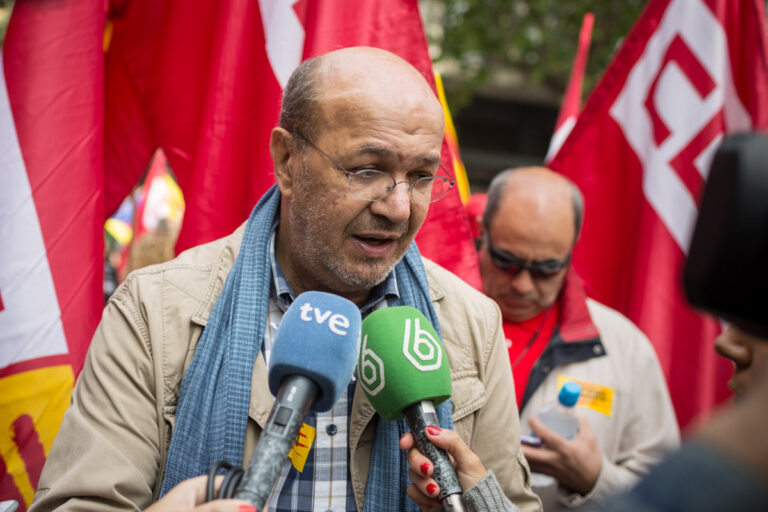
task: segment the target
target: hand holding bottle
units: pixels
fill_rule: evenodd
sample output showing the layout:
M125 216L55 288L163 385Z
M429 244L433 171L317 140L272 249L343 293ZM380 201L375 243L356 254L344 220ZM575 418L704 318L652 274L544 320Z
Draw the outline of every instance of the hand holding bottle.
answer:
M589 493L594 486L602 468L602 460L603 456L593 431L584 417L577 415L578 421L578 434L572 439L566 439L546 426L536 417L531 418L529 423L533 431L542 441L542 447L522 446L523 453L528 461L532 471L552 476L563 486L573 491L583 494Z

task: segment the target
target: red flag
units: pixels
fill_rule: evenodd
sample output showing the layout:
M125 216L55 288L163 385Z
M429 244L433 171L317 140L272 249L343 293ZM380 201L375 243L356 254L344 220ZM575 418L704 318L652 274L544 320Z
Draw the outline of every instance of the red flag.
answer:
M580 31L578 45L567 87L563 99L560 111L555 126L555 130L545 159L546 163L557 153L572 129L581 110L582 88L594 21L594 15L589 11L584 17Z
M133 0L122 9L113 9L114 35L107 55L106 200L108 211L115 208L136 181L155 147L162 146L186 199L185 217L177 248L182 249L226 235L246 219L257 199L274 183L268 145L270 130L277 124L282 87L301 60L346 46L365 45L388 49L412 63L434 85L427 44L416 0L377 1L371 0L302 0L297 2L234 0L220 2L180 0L162 2ZM457 188L433 206L417 240L423 253L479 287L479 276L468 224ZM444 160L451 162L446 147Z
M0 499L18 499L23 511L30 502L45 459L70 398L75 375L80 369L103 304L102 284L103 258L102 150L103 146L103 55L102 44L105 14L103 1L58 0L45 2L16 2L3 46L0 73L0 258L0 420Z
M694 312L686 303L681 289L681 272L697 212L697 202L713 153L725 133L749 129L768 130L768 65L764 6L757 0L734 2L726 0L652 0L629 35L580 115L572 132L549 166L571 177L584 192L586 205L584 229L573 262L586 281L591 295L625 313L648 335L656 347L682 427L696 415L722 400L728 394L725 384L730 367L713 353L712 341L720 329L717 321Z

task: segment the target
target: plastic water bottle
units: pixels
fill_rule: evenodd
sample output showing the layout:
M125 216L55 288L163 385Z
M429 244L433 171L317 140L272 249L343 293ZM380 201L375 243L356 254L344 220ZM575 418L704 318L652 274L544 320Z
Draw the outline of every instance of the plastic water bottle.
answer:
M576 404L581 394L581 385L573 381L568 381L562 387L558 395L558 399L556 402L543 407L539 412L537 416L540 421L547 427L566 439L571 439L577 435L579 422L574 410Z
M538 419L547 427L566 439L574 438L578 432L578 419L575 415L574 409L581 393L581 387L577 382L569 381L563 385L558 395L557 401L544 406L537 415ZM540 498L545 512L559 509L558 498L557 482L553 477L539 473L531 472L531 486L533 490ZM537 439L532 431L531 438Z

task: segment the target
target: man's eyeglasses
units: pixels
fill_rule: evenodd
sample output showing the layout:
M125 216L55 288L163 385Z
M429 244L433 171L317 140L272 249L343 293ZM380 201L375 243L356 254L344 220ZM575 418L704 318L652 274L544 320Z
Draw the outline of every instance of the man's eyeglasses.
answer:
M545 279L553 277L558 274L569 264L571 257L570 253L563 260L549 260L530 263L506 251L500 249L492 245L487 230L484 237L490 256L491 262L498 268L509 273L513 276L517 275L523 270L528 270L532 278L537 279Z
M408 187L410 197L417 204L428 204L442 199L455 184L455 180L451 179L444 167L440 163L440 168L447 176L426 175L410 180L396 181L391 174L374 168L367 168L355 171L349 171L319 147L307 137L299 132L292 132L305 141L331 162L339 169L345 173L349 183L349 191L357 198L373 202L381 200L388 196L400 183L405 183Z

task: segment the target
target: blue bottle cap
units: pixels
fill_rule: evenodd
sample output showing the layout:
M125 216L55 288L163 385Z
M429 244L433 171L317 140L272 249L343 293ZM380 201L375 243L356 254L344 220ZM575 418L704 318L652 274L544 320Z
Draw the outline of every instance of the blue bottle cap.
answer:
M571 407L575 405L580 397L581 385L574 381L567 381L562 387L557 398L561 404L566 407Z

